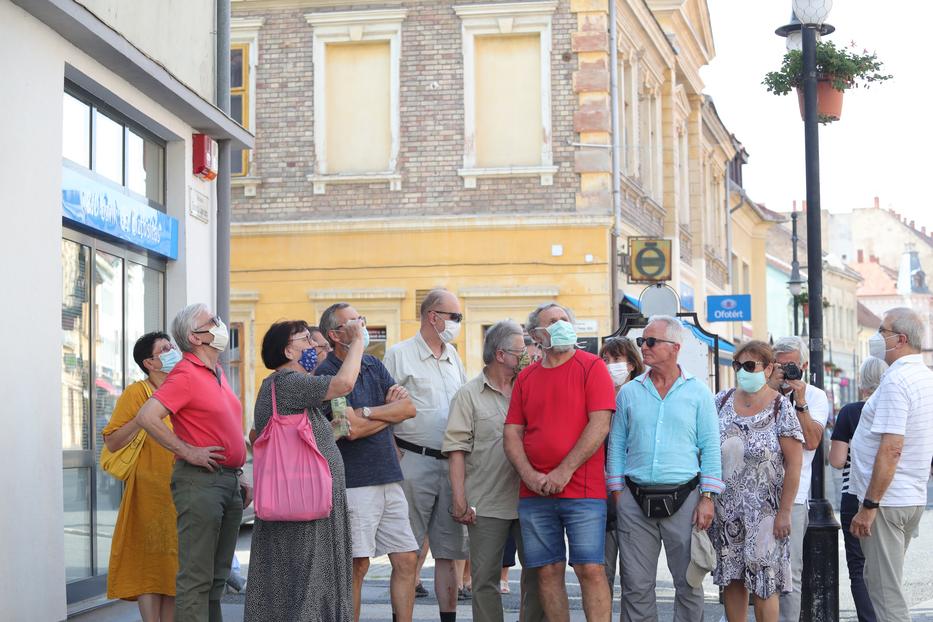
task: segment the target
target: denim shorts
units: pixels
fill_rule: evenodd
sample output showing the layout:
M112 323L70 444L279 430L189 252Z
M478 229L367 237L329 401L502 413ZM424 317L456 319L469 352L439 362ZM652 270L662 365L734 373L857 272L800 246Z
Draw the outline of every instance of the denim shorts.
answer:
M570 548L569 564L603 564L605 560L606 501L602 499L585 499L538 497L520 498L518 510L525 555L524 567L534 568L566 561L565 536Z

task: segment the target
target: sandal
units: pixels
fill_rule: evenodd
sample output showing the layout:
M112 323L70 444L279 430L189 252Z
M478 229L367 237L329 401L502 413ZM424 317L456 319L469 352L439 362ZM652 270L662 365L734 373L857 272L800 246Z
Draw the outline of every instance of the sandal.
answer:
M509 582L505 580L500 580L500 584L499 588L501 594L508 594L510 593L510 589Z

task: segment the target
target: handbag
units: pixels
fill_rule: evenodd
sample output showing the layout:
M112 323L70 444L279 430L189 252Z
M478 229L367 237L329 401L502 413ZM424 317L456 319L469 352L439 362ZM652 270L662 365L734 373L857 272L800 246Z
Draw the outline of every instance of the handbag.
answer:
M127 445L113 452L109 450L105 443L100 454L100 465L108 474L121 481L127 480L133 471L138 460L141 449L148 435L142 428ZM147 401L152 395L152 391L147 381L144 385Z
M254 499L256 516L261 520L272 521L309 521L328 517L332 511L333 501L333 482L329 464L318 448L309 419L307 410L301 415L280 415L277 408L274 377L271 384L273 416L254 443L253 450Z

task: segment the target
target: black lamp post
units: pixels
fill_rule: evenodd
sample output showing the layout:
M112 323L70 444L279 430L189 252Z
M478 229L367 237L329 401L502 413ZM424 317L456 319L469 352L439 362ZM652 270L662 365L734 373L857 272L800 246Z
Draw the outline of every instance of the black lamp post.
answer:
M808 278L810 365L811 384L822 390L824 386L822 280L821 215L819 171L819 148L817 98L816 53L817 35L825 35L834 31L834 27L824 23L833 0L793 0L794 17L790 23L776 30L776 34L788 38L788 47L794 44L799 34L802 46L806 186L807 206L807 254ZM809 524L804 542L804 555L801 602L801 619L817 622L838 621L838 526L831 505L825 497L823 444L822 439L813 459Z
M792 252L791 272L788 284L788 288L793 300L793 333L796 337L800 334L799 329L798 309L800 296L802 291L802 286L805 282L801 277L799 268L798 253L798 241L797 226L798 214L795 209L791 214L792 224L792 236L791 238L793 247Z

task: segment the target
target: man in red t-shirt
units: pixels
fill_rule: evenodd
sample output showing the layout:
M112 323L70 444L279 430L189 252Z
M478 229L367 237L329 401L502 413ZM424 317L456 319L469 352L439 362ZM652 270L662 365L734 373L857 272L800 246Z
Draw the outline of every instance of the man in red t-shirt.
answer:
M602 446L608 433L615 402L613 382L606 366L597 356L578 350L570 311L555 303L545 303L529 315L526 330L544 351L544 358L523 370L515 380L504 432L505 452L521 477L519 516L525 553L524 566L538 569L540 598L548 620L554 622L569 621L569 608L564 577L566 561L565 536L570 548L569 560L580 582L585 615L588 620L608 620L611 614L611 595L604 570L606 506L605 457Z
M140 410L135 420L153 438L176 455L171 484L174 503L177 513L179 571L176 580L175 621L221 620L220 600L231 566L244 506L250 503L251 489L239 479L246 456L241 403L229 386L218 360L229 340L228 328L202 304L193 304L181 310L172 322L173 337L184 355L159 388ZM167 416L171 417L174 431L161 422Z

